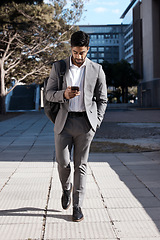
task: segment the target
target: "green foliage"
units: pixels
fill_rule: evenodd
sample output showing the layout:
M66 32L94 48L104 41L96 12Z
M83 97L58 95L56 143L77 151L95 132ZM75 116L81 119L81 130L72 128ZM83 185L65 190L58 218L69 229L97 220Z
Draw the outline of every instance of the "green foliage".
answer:
M113 80L114 76L113 73L114 75L113 70L113 64L112 64L107 61L103 61L102 66L106 76L106 80L107 86L113 86L114 84Z
M15 1L11 0L1 0L0 5L0 7L4 5L6 5L13 2L20 4L20 3L31 4L39 4L43 3L43 0L13 0Z
M35 1L31 4L33 1L22 1L26 3L17 3L18 1L8 1L7 4L2 5L0 9L0 45L1 69L4 70L5 80L6 86L10 85L11 81L14 79L19 82L21 81L30 83L33 82L41 83L49 74L53 62L62 58L64 58L70 54L69 40L71 35L77 28L73 26L81 17L83 6L83 1L73 0L70 8L66 8L66 0L53 0L50 4L46 4L41 1ZM36 2L40 2L42 4L36 4Z
M119 86L123 88L128 87L137 86L138 84L139 75L136 72L127 61L122 59L121 61L115 64L114 64L113 68L114 74L114 85L115 87L119 87Z
M122 60L116 63L117 64L112 64L106 61L103 62L102 65L104 71L106 75L106 81L108 86L112 86L116 88L116 91L112 92L111 97L109 98L113 98L114 95L117 99L119 103L120 99L119 101L120 98L119 87L122 89L122 96L123 102L127 102L128 94L128 87L137 86L138 84L138 79L140 78L139 74L135 71L127 61L122 59Z
M106 79L108 87L109 86L113 86L117 88L120 87L128 87L137 86L138 84L139 75L138 74L131 66L127 61L122 59L121 61L120 61L115 64L110 63L106 61L103 62L102 65L104 71L106 75Z

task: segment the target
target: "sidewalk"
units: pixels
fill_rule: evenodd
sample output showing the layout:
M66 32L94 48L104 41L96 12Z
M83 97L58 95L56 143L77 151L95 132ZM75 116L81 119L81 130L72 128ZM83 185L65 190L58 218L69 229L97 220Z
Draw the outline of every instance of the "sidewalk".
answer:
M69 239L76 240L95 239L100 240L104 239L117 240L160 240L160 151L137 153L91 153L89 158L87 182L87 189L83 208L84 220L79 223L72 222L72 210L71 206L66 212L61 207L61 189L57 171L57 164L53 161L54 157L54 149L53 126L42 113L36 113L32 112L5 121L0 123L0 240L27 240L31 239L48 240Z

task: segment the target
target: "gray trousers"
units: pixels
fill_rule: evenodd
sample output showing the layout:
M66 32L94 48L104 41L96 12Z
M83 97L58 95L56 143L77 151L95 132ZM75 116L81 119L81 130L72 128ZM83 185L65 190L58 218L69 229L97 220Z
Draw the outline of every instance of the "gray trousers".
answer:
M86 116L81 117L68 117L63 131L59 134L56 133L56 129L54 129L55 143L56 156L56 160L58 164L58 168L59 176L62 186L63 191L70 188L71 178L71 169L70 165L72 148L73 148L73 162L74 166L73 199L73 206L82 207L85 191L86 180L87 170L87 164L90 146L90 145L95 133L92 129L90 125Z

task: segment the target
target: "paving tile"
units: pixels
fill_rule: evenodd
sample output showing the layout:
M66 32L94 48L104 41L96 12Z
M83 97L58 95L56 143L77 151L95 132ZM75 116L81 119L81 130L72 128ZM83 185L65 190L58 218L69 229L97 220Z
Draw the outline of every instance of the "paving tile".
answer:
M117 235L120 239L122 238L126 238L127 240L130 238L142 238L146 239L147 238L149 239L155 237L160 237L160 235L159 231L156 226L154 222L150 221L129 221L125 222L114 222L115 228L115 232L116 230Z
M108 209L108 212L112 221L117 222L125 222L130 221L128 222L135 221L152 221L152 218L147 211L147 209L141 208L120 208L116 209Z
M160 187L158 187L154 188L150 187L150 191L158 198L160 199Z
M26 207L22 208L16 209L0 210L0 226L6 224L4 225L15 224L22 224L38 223L43 223L44 211L43 209L33 208L29 207Z
M38 189L37 187L37 190L23 191L14 192L9 190L10 191L5 191L5 188L2 194L0 195L0 199L5 201L10 198L12 198L12 201L21 200L27 200L46 199L48 194L48 189L46 185L46 189L42 191L40 187L40 185Z
M40 210L44 210L46 206L47 200L48 199L42 199L36 200L38 199L26 200L15 200L17 201L13 200L13 201L10 199L6 199L5 203L4 201L0 199L0 209L1 211L6 210L14 210L19 211L20 209L29 208L35 208Z
M102 200L99 196L99 198L92 198L92 199L90 198L86 199L88 198L84 198L83 209L87 208L94 209L103 209L104 207L104 205ZM60 194L58 199L57 195L55 198L51 198L49 201L49 208L53 209L62 210L61 203L61 194ZM72 204L71 202L71 206L72 208Z
M102 189L120 189L127 188L127 187L124 182L120 181L100 181L102 182L97 181L98 183L99 188ZM141 187L141 186L142 185L138 186Z
M87 198L84 199L83 208L87 208L94 209L104 208L104 204L101 198L100 197L98 198L91 198L87 199Z
M47 224L45 232L45 238L43 239L57 239L55 240L62 239L102 239L107 237L107 239L116 239L112 228L111 223L107 222L91 223L85 222L85 220L81 221L83 222L78 223L78 224L73 222L59 223L51 223ZM73 230L74 228L74 232Z
M8 184L11 185L20 185L27 184L27 185L31 184L35 185L33 184L38 184L38 185L43 183L48 184L49 184L50 180L50 177L46 177L40 178L36 177L38 178L35 177L31 178L32 177L28 178L30 177L27 178L21 177L17 177L15 178L11 178Z
M113 184L113 188L117 186L119 186L119 188L121 188L125 186L131 189L134 188L143 188L144 186L144 184L142 183L133 176L123 176L119 177L118 175L113 177L106 176L102 176L101 178L100 174L95 174L95 177L97 181L99 186L100 186L100 188L105 184L107 188L108 185L112 186Z
M160 237L148 237L142 238L144 237L140 237L136 238L138 237L129 238L131 237L127 238L129 237L124 238L126 237L122 238L124 237L120 238L120 240L145 240L143 239L148 240L160 240Z
M118 189L101 189L101 192L104 198L126 198L137 197L135 198L140 197L151 197L154 195L146 188L137 188L133 189L125 188L120 189L120 188Z
M63 210L62 208L56 209L49 208L47 212L47 223L54 223L59 222L59 223L63 222L65 223L67 221L71 222L72 220L72 216L73 212L72 211L72 207L71 207L67 210ZM110 220L107 212L104 207L100 209L97 209L83 208L83 212L85 219L85 220L87 223L92 222L92 223L101 222L110 222Z
M149 208L145 208L146 211L149 215L154 221L158 221L159 219L159 227L160 225L160 207L153 207Z
M135 175L138 176L142 177L143 175L143 177L148 176L148 177L157 176L158 178L158 175L160 180L159 171L160 173L160 165L153 165L153 166L147 169L135 169L134 172Z
M146 152L142 154L147 157L148 157L148 158L153 160L159 163L160 161L160 152L159 151L155 151L153 152Z
M138 197L137 200L141 203L144 208L150 207L154 208L155 207L160 207L160 200L153 196L151 197Z
M0 232L1 240L14 240L31 239L40 239L42 230L42 224L40 223L21 224L17 223L19 224L4 224L0 225Z
M141 208L143 207L141 203L135 198L131 197L133 198L116 198L108 199L104 198L105 204L109 210L111 207L111 209L122 208L122 209L125 208Z
M27 113L13 120L9 120L0 125L3 131L0 137L0 148L2 152L0 164L0 184L7 182L0 194L0 239L4 240L35 239L41 239L44 211L47 205L47 200L51 177L52 177L52 185L49 198L47 213L45 233L45 240L62 239L94 239L133 240L139 240L143 239L147 240L160 239L159 230L160 232L160 184L159 180L160 162L160 152L146 153L128 153L100 154L91 153L89 157L86 192L82 209L85 217L83 221L79 223L72 222L72 204L67 211L62 209L61 202L62 191L57 169L57 163L54 162L54 139L53 126L42 113ZM73 181L73 162L71 162Z
M102 176L107 176L105 175L110 176L117 176L117 173L111 168L103 163L103 164L98 165L98 164L90 166L90 167L93 172L98 174Z

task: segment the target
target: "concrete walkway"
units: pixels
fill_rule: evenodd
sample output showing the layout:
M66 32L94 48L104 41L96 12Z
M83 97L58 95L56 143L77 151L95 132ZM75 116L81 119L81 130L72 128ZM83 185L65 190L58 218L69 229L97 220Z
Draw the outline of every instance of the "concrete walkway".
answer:
M35 112L22 115L0 123L0 240L27 240L32 239L47 240L70 239L74 240L83 239L95 239L100 240L104 239L121 240L160 240L160 151L138 153L90 154L88 167L87 188L83 209L85 219L79 223L72 222L72 210L71 206L67 211L62 210L60 201L61 195L61 189L57 171L57 164L53 161L54 157L54 149L53 126L42 113L33 113Z

